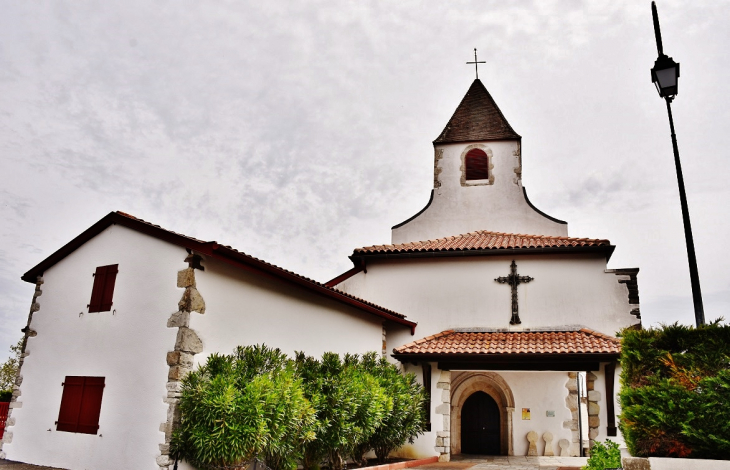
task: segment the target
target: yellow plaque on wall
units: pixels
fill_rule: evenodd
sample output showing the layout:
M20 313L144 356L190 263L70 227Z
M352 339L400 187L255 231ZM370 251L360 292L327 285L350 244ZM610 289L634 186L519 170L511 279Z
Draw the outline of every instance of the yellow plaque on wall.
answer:
M530 420L530 408L522 408L522 420Z

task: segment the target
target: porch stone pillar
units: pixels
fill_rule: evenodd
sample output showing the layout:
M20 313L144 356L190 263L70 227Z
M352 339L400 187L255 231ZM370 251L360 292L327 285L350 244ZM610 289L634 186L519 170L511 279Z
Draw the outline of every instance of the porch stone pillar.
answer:
M442 370L437 384L437 389L442 391L441 398L441 403L435 408L435 413L443 416L443 431L437 431L437 435L435 443L435 449L439 454L439 462L446 462L450 461L451 435L450 430L451 418L450 414L451 408L451 372Z

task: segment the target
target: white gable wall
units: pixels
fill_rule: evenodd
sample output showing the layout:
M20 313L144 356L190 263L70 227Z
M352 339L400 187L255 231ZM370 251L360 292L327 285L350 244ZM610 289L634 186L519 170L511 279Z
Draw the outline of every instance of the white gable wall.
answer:
M299 350L316 357L327 351L341 353L362 353L382 350L382 319L373 315L294 285L275 280L257 272L241 270L216 260L206 259L203 263L205 271L196 271L197 288L206 302L206 314L191 313L190 326L203 341L204 352L195 356L196 362L201 362L212 352L230 353L236 346L263 343L271 347L277 347L290 356Z
M612 336L621 328L638 322L635 316L629 315L632 307L628 302L628 289L615 274L605 272L606 261L603 255L574 254L565 255L476 256L387 260L368 261L367 272L361 272L339 284L338 288L401 313L418 322L415 338L421 338L453 328L510 328L514 330L554 327L580 324ZM511 290L509 285L496 282L496 278L509 275L512 259L516 260L518 274L533 277L533 281L518 286L519 315L523 324L511 327ZM409 333L395 332L388 334L388 350L414 340Z
M44 273L43 294L39 298L40 310L34 314L31 326L38 336L29 338L26 351L30 353L22 366L21 407L11 412L16 424L6 430L13 433L12 442L2 445L8 459L72 469L156 469L155 458L164 439L158 425L166 420L167 405L163 401L168 368L164 357L174 344L176 330L166 328L167 318L174 312L182 291L175 286L175 272L186 267L184 249L114 224ZM65 376L105 376L98 435L55 431ZM116 312L87 313L96 266L119 264L112 307Z

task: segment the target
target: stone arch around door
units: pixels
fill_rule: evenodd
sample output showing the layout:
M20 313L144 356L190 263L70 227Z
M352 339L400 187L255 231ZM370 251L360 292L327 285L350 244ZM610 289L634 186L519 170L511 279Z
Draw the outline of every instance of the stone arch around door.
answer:
M500 435L501 455L514 455L513 446L513 428L512 417L515 407L513 394L508 384L499 374L492 372L462 372L458 373L452 371L451 388L451 421L450 425L451 449L451 455L461 454L461 412L464 402L474 393L480 391L486 393L494 399L500 409L501 430Z

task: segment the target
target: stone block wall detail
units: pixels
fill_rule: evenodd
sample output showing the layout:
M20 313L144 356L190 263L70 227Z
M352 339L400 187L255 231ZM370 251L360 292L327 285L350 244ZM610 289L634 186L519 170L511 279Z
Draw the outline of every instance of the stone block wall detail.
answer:
M521 144L518 143L517 148L514 150L513 155L517 159L516 165L514 169L515 177L513 180L514 185L519 185L521 180L522 172L521 148Z
M569 452L569 456L580 456L580 444L579 405L578 387L577 378L577 373L573 372L568 372L568 380L565 385L568 391L568 395L566 398L566 406L570 409L572 419L563 422L563 427L571 430L572 435L570 443Z
M443 416L443 431L437 431L437 435L435 443L435 449L439 454L439 462L450 462L451 443L450 440L451 435L450 431L451 419L451 372L442 370L436 385L438 390L441 390L441 403L435 408L435 413Z
M599 433L600 421L599 412L600 414L600 408L599 403L601 399L601 395L599 391L594 390L594 384L597 376L590 372L586 372L586 384L588 403L588 415L589 431L588 435L589 439L589 448L593 447L595 440Z
M177 287L185 289L181 299L178 304L178 311L172 314L167 322L167 328L178 328L177 335L173 350L168 352L166 359L169 369L166 387L167 395L163 402L168 403L167 420L160 425L160 431L164 433L164 443L160 444L160 454L157 458L157 464L161 470L170 470L175 462L170 457L170 442L173 431L180 422L180 415L179 404L182 386L181 379L192 370L194 363L194 355L203 351L203 345L202 341L194 330L190 328L190 316L191 312L205 313L205 303L203 298L196 288L195 275L195 269L204 269L200 264L201 258L196 255L190 255L185 261L189 263L189 267L177 273Z
M0 442L0 459L5 459L6 455L2 450L4 443L11 443L13 438L13 433L12 428L16 422L14 417L12 417L12 413L15 408L21 408L23 403L19 399L21 395L21 385L23 380L22 369L26 357L30 356L30 351L28 347L28 339L37 335L37 332L31 328L32 319L34 314L40 310L40 306L38 299L42 294L41 286L44 282L42 277L38 275L35 290L33 296L26 326L21 330L24 334L22 345L21 354L19 360L17 374L9 407L3 438Z
M434 166L434 189L437 189L441 187L441 183L439 179L439 176L443 169L439 166L439 162L443 157L443 149L435 149Z
M572 419L564 422L563 427L571 430L572 434L570 449L570 456L579 456L581 443L580 432L579 415L578 408L580 403L578 393L577 373L569 371L568 376L569 378L565 385L568 390L568 395L566 398L566 406L570 409L571 413ZM594 390L594 385L597 378L592 372L586 372L586 382L588 417L589 430L588 428L589 447L592 447L595 439L598 435L600 423L599 413L600 409L599 402L601 397L600 392Z

